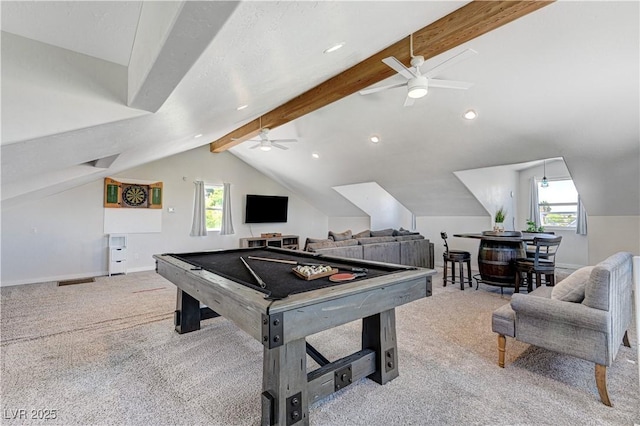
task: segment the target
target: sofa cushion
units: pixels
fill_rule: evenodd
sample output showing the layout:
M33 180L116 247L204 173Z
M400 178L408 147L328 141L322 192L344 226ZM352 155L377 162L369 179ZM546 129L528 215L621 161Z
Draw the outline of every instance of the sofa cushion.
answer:
M353 235L352 237L357 239L358 238L366 238L371 237L371 232L368 228L367 230L359 232L359 233Z
M356 240L360 245L374 244L379 243L396 242L395 237L391 236L380 236L378 237L360 238Z
M593 269L593 266L586 266L575 271L567 277L554 286L550 298L564 301L580 303L584 300L586 287Z
M349 239L347 240L336 241L328 240L324 240L320 242L314 243L309 243L307 246L307 251L315 251L319 249L334 248L339 247L354 246L358 245L358 241L354 239Z
M348 230L341 233L337 233L332 231L329 231L329 239L333 239L334 241L338 241L347 240L352 238L352 230Z
M378 237L389 236L393 236L394 231L392 228L388 228L388 229L379 230L375 231L371 231L371 237Z

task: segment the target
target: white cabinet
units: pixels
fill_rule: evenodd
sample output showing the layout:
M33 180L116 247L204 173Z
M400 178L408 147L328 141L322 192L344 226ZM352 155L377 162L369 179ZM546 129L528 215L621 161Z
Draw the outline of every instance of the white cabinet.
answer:
M108 249L108 256L109 260L108 264L109 270L109 276L116 274L126 274L127 246L127 236L123 234L109 234Z

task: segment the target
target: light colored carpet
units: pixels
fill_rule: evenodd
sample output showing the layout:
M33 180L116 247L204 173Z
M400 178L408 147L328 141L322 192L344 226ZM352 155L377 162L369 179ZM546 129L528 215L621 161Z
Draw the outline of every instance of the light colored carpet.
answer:
M94 283L57 287L56 282L1 288L1 392L2 424L95 425L259 425L262 359L262 345L221 317L205 321L200 331L179 336L172 328L176 287L151 271L111 277L98 277ZM621 347L615 363L608 371L609 390L614 408L605 407L599 400L595 384L593 364L508 339L506 369L497 367L497 339L490 326L491 312L511 299L507 289L502 297L498 289L486 287L462 291L456 286L441 287L440 275L435 277L434 296L397 308L397 318L400 377L383 386L364 379L310 407L311 425L525 425L630 425L640 422L640 410L635 331L630 334L632 348ZM331 360L359 350L360 325L359 321L309 337L309 341ZM33 410L56 410L56 420L30 420ZM24 408L29 419L11 419L13 412ZM309 359L310 369L317 366Z

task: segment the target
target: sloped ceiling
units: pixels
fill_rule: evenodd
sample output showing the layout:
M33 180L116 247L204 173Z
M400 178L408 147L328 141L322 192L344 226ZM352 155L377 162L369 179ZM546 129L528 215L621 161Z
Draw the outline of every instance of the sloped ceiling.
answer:
M466 48L473 48L479 55L446 70L439 78L474 82L468 91L433 89L410 108L403 108L404 92L400 88L368 96L352 95L272 131L270 137L299 139L288 150L252 151L250 141L230 149L233 154L302 196L331 216L357 216L363 213L330 187L375 181L416 215L483 215L487 213L454 175L453 171L563 156L590 215L640 215L639 6L638 2L557 2L428 61L422 69L430 68ZM166 99L155 113L127 106L126 86L134 43L131 34L146 6L143 2L28 2L2 2L2 207L60 191L211 142L465 4L461 2L242 2L223 9L223 2L190 2L190 16L229 16L215 32L197 20L186 21L183 4L177 4L165 44L177 40L171 29L187 22L210 42L199 41L201 52L190 52L194 61L177 82L168 82ZM169 70L173 53L160 52L156 64ZM119 155L107 169L92 167L94 160ZM480 116L471 123L460 117L466 108L474 108ZM331 54L321 53L335 42L347 42L343 48ZM382 139L377 145L367 141L373 133ZM243 103L250 106L239 112L235 108Z

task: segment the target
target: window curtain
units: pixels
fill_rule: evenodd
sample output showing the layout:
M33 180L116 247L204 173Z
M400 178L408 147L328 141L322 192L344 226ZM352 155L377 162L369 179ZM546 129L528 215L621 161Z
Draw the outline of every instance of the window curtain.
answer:
M587 214L584 206L579 195L578 196L577 215L576 234L581 235L587 235Z
M220 235L229 235L234 234L231 211L231 204L230 183L223 183L223 200L222 221Z
M194 208L192 226L190 236L207 236L205 208L205 190L203 181L195 181L194 204Z
M540 226L539 203L537 187L537 182L535 177L532 177L530 181L530 198L529 219L535 223L536 228L537 230Z

